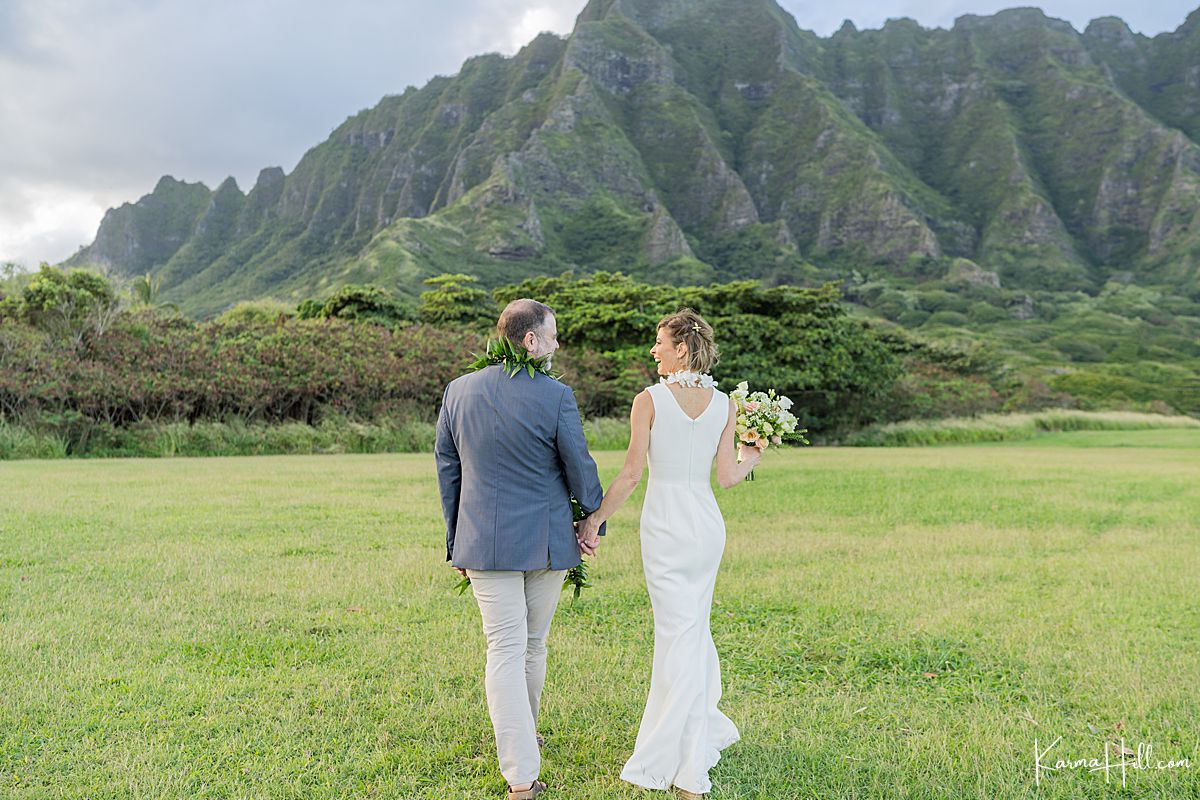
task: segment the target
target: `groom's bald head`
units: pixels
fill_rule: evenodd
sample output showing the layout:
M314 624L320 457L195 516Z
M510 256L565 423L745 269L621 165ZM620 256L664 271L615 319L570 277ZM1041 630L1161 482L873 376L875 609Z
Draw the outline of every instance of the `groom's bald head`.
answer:
M511 301L501 313L497 325L498 334L506 338L515 345L520 347L527 334L531 331L538 335L554 312L549 306L529 298L523 298Z

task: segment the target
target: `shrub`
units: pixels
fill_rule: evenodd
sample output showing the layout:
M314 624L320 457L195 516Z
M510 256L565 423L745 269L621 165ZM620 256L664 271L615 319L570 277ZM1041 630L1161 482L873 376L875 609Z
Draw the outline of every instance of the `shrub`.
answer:
M989 324L1006 321L1010 315L1004 310L984 301L978 301L971 304L968 310L968 317L971 322L975 324Z
M1200 421L1187 417L1125 412L1092 412L1056 410L1032 414L990 415L969 419L913 420L866 428L848 436L843 443L852 446L924 446L946 444L961 444L1034 438L1039 432L1087 430L1131 430L1169 428L1200 428Z
M920 326L931 317L930 312L921 310L910 310L904 312L899 315L896 321L907 328L915 328Z
M454 326L460 325L485 330L496 323L498 310L491 294L477 285L477 277L461 274L443 274L422 281L432 289L421 293L418 314L419 321L431 325Z
M579 379L587 383L588 409L594 415L624 415L635 393L656 379L649 353L658 319L684 305L695 309L713 325L722 357L712 374L724 388L745 380L755 387L775 388L795 401L795 412L810 429L851 426L882 417L886 393L902 371L901 363L872 327L846 314L835 286L807 290L790 286L767 288L755 281L740 281L705 287L679 287L643 284L620 274L600 273L579 279L569 275L531 280L494 291L500 304L521 296L536 297L556 309L560 340L574 358L592 358L588 369L579 369ZM591 350L598 357L584 357L578 350Z
M414 320L415 314L410 307L396 298L389 290L372 284L362 285L349 284L342 287L320 305L311 300L301 303L297 310L300 319L339 319L369 322L390 327Z
M1106 349L1095 338L1071 337L1055 337L1048 342L1054 345L1062 354L1072 361L1081 362L1103 362L1106 358Z
M103 428L125 428L144 422L242 420L247 423L317 422L331 414L364 419L399 416L432 422L445 384L463 371L473 352L483 349L481 335L448 335L445 330L412 324L394 330L340 320L281 320L265 325L252 315L238 321L200 324L148 312L124 315L104 336L88 336L79 349L12 320L0 321L0 415L63 438L72 452L87 451L92 434Z
M78 347L86 331L103 332L115 317L118 307L117 298L108 280L93 272L82 269L63 271L42 263L40 270L24 287L21 297L21 311L25 319L31 324L56 336L66 339Z
M1050 384L1054 389L1071 394L1080 408L1091 409L1122 407L1174 399L1175 393L1160 383L1108 372L1090 371L1077 371L1054 376L1050 380Z
M919 418L924 419L975 415L998 410L1002 403L1000 395L986 380L978 376L963 376L928 363L918 362L911 364L905 375L897 382L891 393L889 416L893 419Z
M965 327L968 323L968 319L964 314L954 311L938 311L930 316L925 324L931 326L938 325L950 327Z
M237 304L216 318L217 323L225 325L263 325L272 324L296 316L297 312L288 304L274 300L267 299L254 301L244 301Z

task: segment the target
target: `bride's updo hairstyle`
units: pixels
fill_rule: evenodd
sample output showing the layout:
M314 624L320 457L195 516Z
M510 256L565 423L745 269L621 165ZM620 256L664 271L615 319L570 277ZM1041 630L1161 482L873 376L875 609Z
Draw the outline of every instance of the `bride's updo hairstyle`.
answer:
M712 367L718 363L719 357L718 349L714 341L713 329L699 314L689 308L684 308L663 318L658 324L657 328L666 330L675 345L682 342L688 347L688 370L700 373L710 373Z

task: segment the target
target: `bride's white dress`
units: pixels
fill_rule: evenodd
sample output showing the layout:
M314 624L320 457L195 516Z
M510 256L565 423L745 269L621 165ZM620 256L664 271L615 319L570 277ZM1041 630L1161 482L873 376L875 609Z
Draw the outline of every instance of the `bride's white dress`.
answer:
M668 789L671 785L702 794L711 788L708 772L720 759L720 751L740 738L735 724L716 707L722 693L719 662L710 627L710 612L715 582L726 539L725 525L711 487L710 476L718 445L728 417L729 397L714 388L709 406L695 421L687 417L666 384L649 387L655 410L648 453L649 475L641 517L640 536L644 570L654 617L654 654L649 694L633 753L621 772L621 779L647 788Z

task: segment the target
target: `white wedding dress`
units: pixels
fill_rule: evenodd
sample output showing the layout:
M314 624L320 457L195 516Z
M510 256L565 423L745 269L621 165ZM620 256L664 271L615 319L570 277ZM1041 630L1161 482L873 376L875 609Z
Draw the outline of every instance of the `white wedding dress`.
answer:
M712 788L707 771L720 759L720 751L740 738L735 724L716 707L722 693L719 662L710 627L710 612L715 582L726 539L725 525L712 490L710 479L715 454L728 418L729 397L714 388L707 409L695 420L688 418L667 386L660 383L649 388L655 406L648 453L649 476L641 517L640 536L644 571L654 616L654 652L649 694L633 753L621 772L621 779L646 788L667 789L672 785L701 794Z

